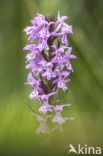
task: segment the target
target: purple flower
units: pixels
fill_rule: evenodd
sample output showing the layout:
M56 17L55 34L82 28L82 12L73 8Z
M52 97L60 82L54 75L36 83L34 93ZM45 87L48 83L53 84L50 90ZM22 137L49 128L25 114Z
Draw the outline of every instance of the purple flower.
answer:
M68 49L68 47L63 45L58 48L56 47L58 46L54 45L52 46L55 50L56 51L52 52L52 55L57 55L65 52L63 51L66 49Z
M57 94L57 92L50 92L52 93L41 95L39 96L43 102L48 101L50 96Z
M70 81L69 76L72 71L73 73L73 69L72 66L70 62L70 59L74 59L77 57L71 54L72 48L68 46L68 34L73 34L72 30L72 26L71 26L64 22L69 18L66 16L60 16L59 10L58 12L57 19L51 16L52 17L47 17L41 14L37 14L37 16L32 20L31 21L32 26L27 27L23 30L25 31L28 36L29 34L28 40L33 44L27 44L24 48L23 50L27 50L30 51L26 56L26 62L27 64L25 68L31 71L28 74L26 85L30 85L32 87L32 91L29 95L30 99L36 99L40 101L41 105L38 111L38 112L42 112L46 117L45 118L42 116L34 114L37 118L38 121L40 121L40 126L37 130L37 133L43 132L44 133L48 133L50 128L46 125L46 121L48 117L52 117L50 116L45 114L50 113L51 115L54 111L56 113L52 119L52 122L56 122L59 124L60 128L64 122L68 119L67 117L63 118L61 114L62 111L64 106L70 106L70 104L65 104L57 105L56 101L57 101L59 88L63 88L63 92L69 88L65 84Z
M39 95L40 99L43 101L43 105L39 108L39 112L43 112L45 115L47 111L52 112L52 110L53 106L49 104L48 99L49 101L49 97L57 93L58 92L51 92L50 94L44 95L46 94L42 95Z
M48 62L50 63L47 63L45 67L45 71L42 75L43 77L47 77L47 80L49 80L53 77L55 77L55 75L53 71L52 70L53 65L52 62Z
M55 31L56 32L58 32L60 28L64 25L64 21L69 18L66 16L64 16L60 17L60 14L58 10L57 22L56 23L57 27ZM61 33L62 33L62 32L61 31Z
M76 59L76 56L72 55L71 54L72 48L70 46L69 49L68 49L63 57L63 65L64 63L69 71L70 69L73 73L73 69L72 66L70 62L70 59Z
M66 120L70 119L67 117L64 117L66 118L62 117L61 112L63 111L63 107L67 106L71 106L71 104L63 104L61 105L57 105L54 107L53 107L55 111L55 114L52 120L52 122L57 122L59 124L60 130L62 130L62 126L64 122L65 124Z
M57 27L56 27L54 35L57 36L61 36L65 35L65 37L67 33L72 34L73 34L72 30L72 26L70 26L64 22L67 18L68 20L68 18L69 17L65 16L60 17L60 14L58 10L58 14L56 24ZM69 41L66 41L66 45L68 42Z
M67 80L63 79L66 78L70 73L71 72L63 71L64 72L60 73L58 78L53 81L54 84L57 83L58 88L62 88L65 92L66 89L68 89L65 84L65 83L70 81L70 79L65 79Z
M45 115L47 111L52 112L52 108L53 106L48 104L48 102L46 102L39 108L39 112L43 112Z
M63 104L61 105L56 105L54 108L55 111L63 111L63 107L67 106L71 106L71 104Z

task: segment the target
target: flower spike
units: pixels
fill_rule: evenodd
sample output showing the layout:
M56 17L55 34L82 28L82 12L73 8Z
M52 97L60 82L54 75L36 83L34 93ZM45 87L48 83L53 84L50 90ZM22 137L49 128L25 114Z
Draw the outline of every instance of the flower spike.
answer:
M41 14L37 14L37 16L33 19L31 21L32 26L27 26L24 30L28 36L29 35L28 39L30 42L30 44L28 44L22 49L31 51L26 55L26 62L27 64L25 68L29 70L30 71L27 78L27 83L26 81L25 85L29 85L32 87L32 91L29 96L30 99L35 99L39 101L41 106L39 107L38 112L41 115L38 115L34 113L33 114L37 119L40 123L40 127L35 131L38 133L42 132L43 133L48 133L56 129L56 127L51 130L49 128L46 122L49 117L51 118L53 123L57 122L59 125L60 129L62 129L62 125L66 122L66 120L70 119L72 120L74 118L69 118L67 117L63 118L62 115L63 108L67 106L72 106L69 104L62 104L62 102L59 106L57 101L63 101L60 99L58 99L58 90L61 89L65 92L68 88L67 85L70 81L69 75L74 71L70 62L71 59L76 59L76 55L75 57L72 53L71 55L72 49L73 48L68 46L68 40L67 35L69 34L73 34L72 30L72 26L64 22L69 18L66 16L60 16L60 12L58 11L57 19L56 20L53 16L47 17Z

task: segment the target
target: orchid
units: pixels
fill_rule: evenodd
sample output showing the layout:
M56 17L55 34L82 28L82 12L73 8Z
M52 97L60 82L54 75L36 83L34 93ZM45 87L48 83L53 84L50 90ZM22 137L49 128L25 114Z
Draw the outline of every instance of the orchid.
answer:
M29 70L30 72L28 73L27 82L24 84L32 86L32 91L29 96L30 99L36 99L40 102L40 106L38 110L38 115L34 113L32 114L37 117L37 119L40 123L40 127L38 128L36 132L38 133L42 132L43 133L47 133L50 131L57 128L54 128L50 130L46 122L49 116L51 118L53 123L57 122L61 130L63 123L65 123L69 118L67 117L63 118L62 113L64 106L72 106L69 104L62 104L58 105L58 91L60 87L64 92L68 89L68 88L66 84L70 81L69 76L73 70L72 66L70 62L70 59L75 59L76 57L77 56L71 54L72 48L68 46L68 41L67 34L73 34L72 29L72 27L65 23L65 20L69 17L65 16L61 17L59 11L58 12L57 18L56 20L53 16L49 17L39 14L32 20L31 21L32 26L26 27L24 30L29 37L28 40L32 43L26 45L23 50L27 50L31 51L26 55L26 62L27 64L25 68Z

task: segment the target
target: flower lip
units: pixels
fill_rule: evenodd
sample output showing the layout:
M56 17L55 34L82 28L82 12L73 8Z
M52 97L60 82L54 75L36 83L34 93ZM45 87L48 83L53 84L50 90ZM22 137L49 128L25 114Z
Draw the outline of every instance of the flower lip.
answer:
M39 108L39 112L43 112L45 115L47 111L52 112L52 107L54 106L47 104L49 103L45 103Z

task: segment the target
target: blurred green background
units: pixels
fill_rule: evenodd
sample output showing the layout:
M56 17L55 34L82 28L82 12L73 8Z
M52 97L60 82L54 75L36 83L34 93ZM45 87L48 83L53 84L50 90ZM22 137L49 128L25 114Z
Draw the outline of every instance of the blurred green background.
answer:
M83 145L87 144L89 146L98 146L103 147L103 0L0 0L0 156L7 155L16 155L39 156L43 155L48 156L63 156L68 155L67 150L64 146L71 144L75 145L75 148L79 144ZM41 135L37 136L34 131L39 124L36 120L31 114L31 112L27 106L26 101L33 105L35 109L36 105L35 101L29 101L28 96L31 90L28 86L25 88L24 83L26 80L27 72L25 69L25 52L23 52L23 48L27 42L27 37L23 31L26 26L30 25L30 20L38 13L49 15L53 14L56 18L58 9L62 15L67 15L69 18L67 23L73 25L74 34L68 38L71 46L73 47L73 52L77 57L76 61L72 61L74 72L71 76L71 82L69 87L69 91L65 101L67 103L71 103L72 107L67 110L65 108L65 115L71 115L75 117L75 121L68 121L64 126L64 131L63 133L56 131L51 134L47 135Z

